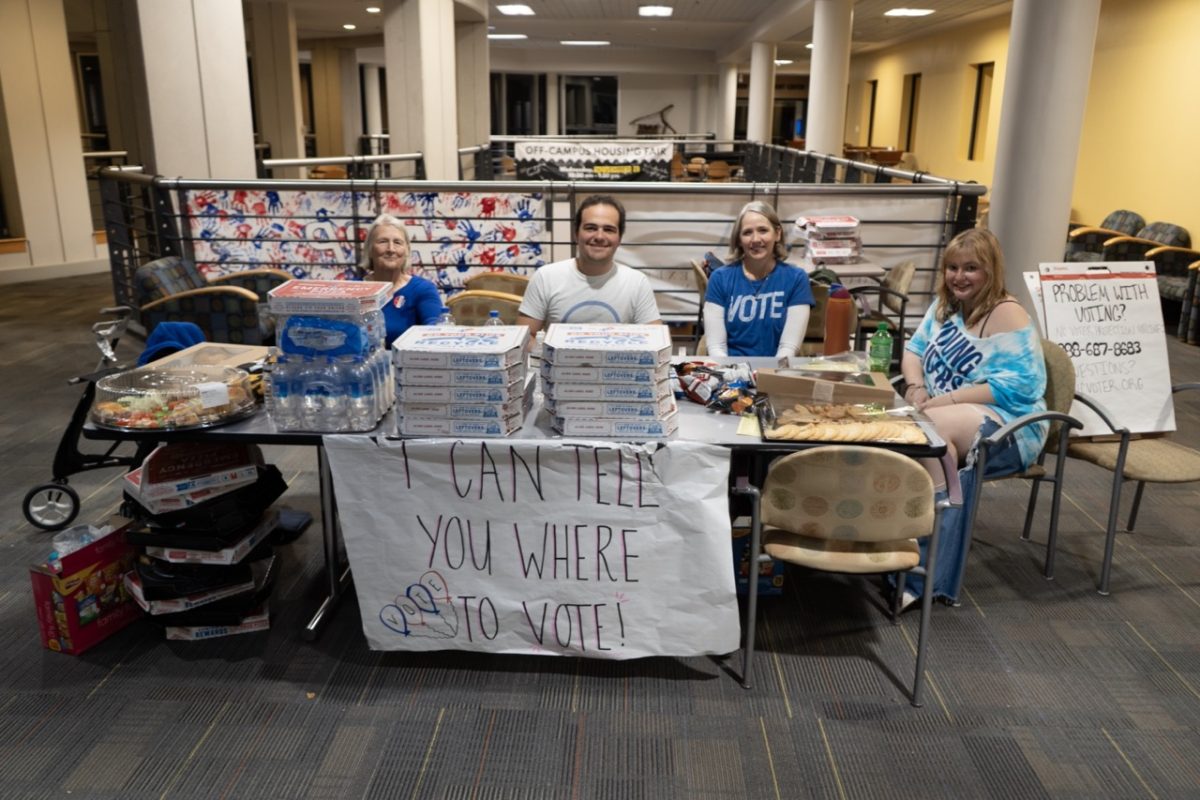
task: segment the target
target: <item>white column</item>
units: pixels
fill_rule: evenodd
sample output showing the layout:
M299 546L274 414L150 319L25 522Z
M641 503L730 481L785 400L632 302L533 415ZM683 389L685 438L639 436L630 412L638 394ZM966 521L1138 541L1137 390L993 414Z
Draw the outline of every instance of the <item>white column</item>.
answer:
M747 140L770 143L771 139L771 124L773 108L776 45L772 43L752 42L747 129Z
M694 79L692 112L691 123L688 128L682 129L684 133L694 132L699 133L711 132L714 128L713 121L713 97L715 93L715 82L712 75L705 74L697 74Z
M354 49L347 48L340 50L338 63L341 86L341 102L340 115L344 154L357 154L359 147L359 136L364 132L359 67Z
M299 158L304 156L303 135L303 117L301 103L295 17L286 1L250 4L254 83L258 118L258 132L262 141L271 144L271 158ZM274 170L273 175L278 178L304 178L302 168L288 170Z
M1006 282L1010 289L1022 286L1022 272L1036 269L1039 262L1054 262L1062 259L1064 233L1069 219L1079 141L1081 136L1101 0L1075 0L1070 3L1047 3L1036 0L1016 0L1013 7L991 199L989 227L997 236L1005 252ZM1026 292L1014 291L1015 295L1029 305Z
M380 68L375 65L364 65L363 69L364 79L364 91L366 107L367 134L376 135L383 133L383 124L380 79Z
M392 153L421 151L424 155L427 175L430 180L457 180L457 151L458 135L453 4L442 0L389 0L385 5L384 33L390 141Z
M147 168L162 175L225 179L254 178L256 174L242 5L239 0L137 0L140 33L145 71L153 152L144 154Z
M549 135L557 135L560 130L560 105L559 98L560 90L558 73L546 73L546 121L547 129L543 132Z
M486 21L480 22L460 22L455 27L457 115L459 130L458 147L469 147L488 143L490 132L490 101L489 56Z
M6 212L14 236L26 238L28 262L19 266L60 264L94 259L92 229L66 24L61 0L30 2L26 0L0 0L0 94L3 104L0 120L6 126L0 137L0 179L3 188Z
M814 10L813 43L807 117L805 127L805 143L808 150L841 156L844 149L844 135L853 12L853 0L816 0Z
M738 68L736 63L719 64L718 89L718 110L716 135L718 139L728 141L734 139L737 96Z

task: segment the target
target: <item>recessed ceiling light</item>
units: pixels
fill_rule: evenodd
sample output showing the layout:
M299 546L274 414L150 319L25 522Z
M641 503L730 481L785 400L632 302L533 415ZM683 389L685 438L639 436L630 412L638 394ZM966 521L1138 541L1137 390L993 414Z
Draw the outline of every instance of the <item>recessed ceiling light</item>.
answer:
M489 33L487 38L491 40L522 40L527 39L527 34L509 34Z
M370 6L365 9L366 13L375 14L381 13L382 9L379 7L373 6Z
M534 15L535 13L530 6L523 4L506 4L497 6L497 10L502 14L507 15Z
M596 40L561 40L559 44L570 46L605 46L610 45L610 41Z
M883 16L896 17L922 17L934 13L934 9L908 8L899 7L891 9L885 12Z
M355 30L357 26L356 25L351 23L347 23L342 26L345 30Z
M789 65L793 63L793 61L789 59L776 59L773 63L777 66L782 66Z
M639 15L645 17L670 17L673 13L673 7L660 5L644 5L639 7Z

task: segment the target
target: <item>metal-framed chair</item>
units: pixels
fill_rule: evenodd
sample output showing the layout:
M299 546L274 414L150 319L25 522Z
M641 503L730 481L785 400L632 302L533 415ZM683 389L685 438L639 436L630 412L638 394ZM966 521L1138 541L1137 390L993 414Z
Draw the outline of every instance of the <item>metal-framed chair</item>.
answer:
M851 445L833 445L798 451L771 462L761 491L749 485L734 490L752 498L750 562L752 566L746 608L742 685L749 689L755 650L758 584L755 566L765 559L776 559L823 572L858 574L899 573L898 590L890 612L895 623L905 574L933 575L940 515L945 508L962 503L950 454L943 459L950 482L949 499L938 501L931 474L916 460L882 448ZM924 677L924 665L932 605L933 579L925 580L911 704L920 707ZM921 566L918 539L929 538L927 565Z
M877 284L849 287L850 294L865 301L874 294L874 305L868 304L868 310L860 311L855 342L856 350L865 350L867 333L876 330L880 322L887 322L893 331L893 361L898 363L904 351L904 343L907 332L906 321L909 292L916 270L915 262L909 260L891 267Z

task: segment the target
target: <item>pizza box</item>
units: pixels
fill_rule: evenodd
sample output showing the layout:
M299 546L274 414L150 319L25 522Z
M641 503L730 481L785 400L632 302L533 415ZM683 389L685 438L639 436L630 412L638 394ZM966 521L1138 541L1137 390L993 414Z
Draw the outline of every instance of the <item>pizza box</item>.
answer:
M567 383L590 385L635 384L656 386L672 377L670 363L648 367L627 367L623 366L591 367L560 366L543 362L540 373L545 383L553 383L560 388Z
M297 279L288 281L268 292L268 309L274 315L305 314L357 315L381 309L392 294L392 283L383 281L305 280Z
M269 629L269 605L265 602L235 625L185 626L165 626L165 639L176 641L195 641L260 631Z
M476 438L491 437L504 437L520 429L523 421L522 414L515 414L507 418L484 420L460 419L451 419L440 417L410 417L397 415L396 419L397 433L401 435L418 436L460 436Z
M398 394L404 387L417 385L425 386L482 387L509 387L515 384L519 384L525 379L525 366L523 362L504 369L438 369L418 367L397 368L395 372Z
M214 550L202 550L168 546L144 546L145 555L172 563L186 563L220 565L231 565L240 563L250 552L273 533L279 522L279 511L273 509L264 514L263 519L240 540L226 549Z
M544 361L556 366L604 367L609 366L636 367L652 367L668 363L671 355L670 333L665 325L573 324L556 323L550 326L544 339L542 357Z
M655 383L636 384L557 383L547 380L542 387L547 400L562 401L591 400L596 401L652 402L673 395L674 382L666 380Z
M555 417L594 418L607 418L662 419L677 410L674 395L669 395L656 401L646 402L603 401L557 401L547 397L544 404L548 412Z
M880 403L891 405L896 396L894 388L883 372L851 372L839 373L824 371L820 372L788 367L776 369L759 368L756 377L756 386L759 392L768 394L777 407L783 402L813 403Z
M561 417L554 417L552 425L554 429L565 436L577 436L581 437L600 436L622 438L664 438L674 433L678 426L678 412L673 412L661 420L643 419L604 419Z
M515 382L507 386L428 386L412 384L397 387L397 403L504 403L522 396L523 383Z
M185 366L221 366L236 367L265 359L268 353L268 348L264 346L231 344L203 342L154 360L155 367L164 366L180 367Z
M444 369L506 369L523 362L525 344L528 338L528 328L522 325L512 326L413 326L396 339L392 346L393 363L402 368L413 367Z

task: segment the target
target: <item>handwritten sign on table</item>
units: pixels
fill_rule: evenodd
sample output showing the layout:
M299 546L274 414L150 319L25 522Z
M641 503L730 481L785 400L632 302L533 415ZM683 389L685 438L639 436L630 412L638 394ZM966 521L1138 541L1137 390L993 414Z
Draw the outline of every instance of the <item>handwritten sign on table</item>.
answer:
M1165 334L1154 267L1150 262L1040 264L1046 337L1060 344L1071 358L1076 369L1076 391L1098 402L1118 424L1135 433L1174 431L1175 426ZM1070 413L1085 423L1078 435L1087 436L1111 433L1093 412L1075 402Z
M345 542L369 647L378 650L465 650L623 659L655 655L724 654L737 649L740 630L730 547L727 495L728 450L710 445L676 441L656 451L632 444L522 440L432 440L374 441L367 437L329 436L325 440Z

